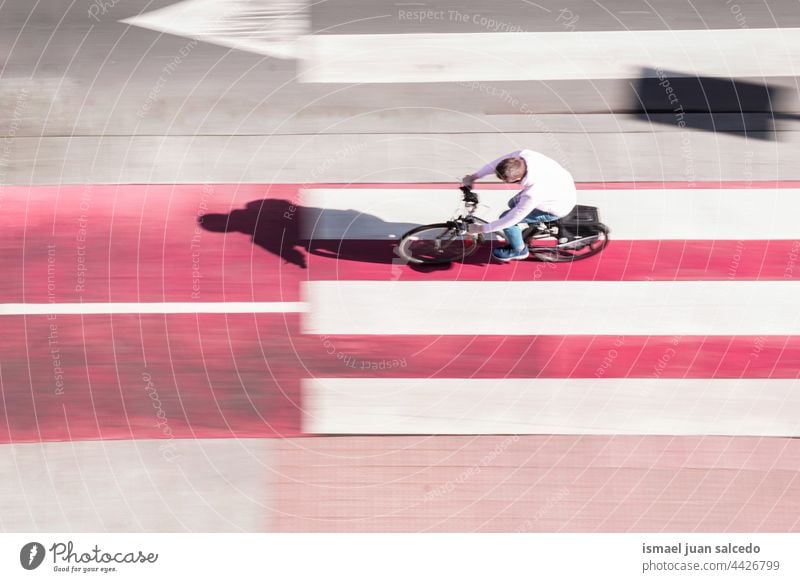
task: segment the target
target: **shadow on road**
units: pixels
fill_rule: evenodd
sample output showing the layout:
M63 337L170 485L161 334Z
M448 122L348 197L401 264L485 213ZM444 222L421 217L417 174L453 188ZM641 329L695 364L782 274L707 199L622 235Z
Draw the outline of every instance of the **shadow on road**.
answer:
M396 238L417 225L409 223L388 223L375 216L352 210L333 210L301 206L284 199L264 199L248 202L243 209L236 209L227 214L206 214L198 219L199 224L207 231L222 233L236 232L250 235L254 244L300 268L307 268L307 253L342 260L389 264L397 262L398 258L393 251ZM348 234L352 236L364 236L363 240L351 238Z
M635 85L631 84L633 91L633 115L649 122L715 132L724 132L739 136L765 140L774 140L777 136L776 119L798 119L797 115L783 111L788 102L788 91L781 87L772 86L765 83L754 83L732 78L720 78L685 75L679 72L645 69Z

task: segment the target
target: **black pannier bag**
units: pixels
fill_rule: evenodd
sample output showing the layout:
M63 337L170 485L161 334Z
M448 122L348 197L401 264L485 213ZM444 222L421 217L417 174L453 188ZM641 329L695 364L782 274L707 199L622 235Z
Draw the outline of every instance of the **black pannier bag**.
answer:
M576 205L568 215L558 220L559 230L559 244L564 244L579 238L597 235L600 229L596 226L600 224L597 207L580 205Z

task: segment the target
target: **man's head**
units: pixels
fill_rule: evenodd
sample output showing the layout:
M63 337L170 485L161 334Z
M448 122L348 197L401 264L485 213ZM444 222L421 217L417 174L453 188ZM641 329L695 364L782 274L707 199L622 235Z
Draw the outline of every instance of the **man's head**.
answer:
M516 183L521 181L525 176L527 169L525 161L520 157L510 157L500 162L496 167L495 172L497 176L501 181L509 183Z

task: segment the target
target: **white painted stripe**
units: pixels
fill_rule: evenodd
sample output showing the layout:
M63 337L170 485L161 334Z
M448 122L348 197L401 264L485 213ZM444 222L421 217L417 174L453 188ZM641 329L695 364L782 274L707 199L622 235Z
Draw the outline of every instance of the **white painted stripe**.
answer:
M298 302L175 302L173 303L86 303L0 304L0 315L85 314L137 314L220 313L293 313L306 311L306 304Z
M216 44L227 47L280 58L293 59L298 57L298 42L301 36L310 33L310 3L306 0L186 0L152 11L120 21L127 24ZM181 51L180 57L187 56L183 53L192 49L193 45L189 45ZM90 6L89 17L93 16L95 6Z
M322 83L395 83L594 79L638 78L643 74L657 76L650 66L681 74L732 77L753 76L760 77L789 75L800 63L800 29L795 28L761 29L558 32L434 34L318 35L304 37L306 60L302 62L301 81Z
M21 444L6 444L0 447L0 474L4 475L0 502L0 522L5 532L263 532L271 530L276 477L272 458L273 440L269 439L183 439L65 442Z
M480 335L594 334L611 335L789 335L800 334L800 312L797 308L800 281L531 281L311 281L306 283L310 311L305 320L306 332L315 334Z
M717 435L800 436L800 381L762 379L732 380L678 379L537 379L315 378L304 382L304 432L321 434L468 434Z
M777 188L773 189L662 189L578 190L578 203L600 207L601 220L611 228L614 240L684 240L688 239L721 240L754 240L797 239L799 235L800 189ZM319 239L376 239L397 238L407 231L410 223L415 225L446 221L460 208L461 193L454 186L453 190L367 189L310 189L305 191L304 198L307 206L326 210L313 211L303 223L305 237ZM484 206L477 215L491 221L507 208L506 202L515 192L511 190L480 190L479 185L477 190Z

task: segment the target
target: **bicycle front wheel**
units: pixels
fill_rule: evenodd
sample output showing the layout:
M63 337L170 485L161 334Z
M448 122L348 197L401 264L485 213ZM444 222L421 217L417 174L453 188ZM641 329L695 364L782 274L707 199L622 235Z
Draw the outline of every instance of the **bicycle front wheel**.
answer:
M461 260L475 252L480 244L480 235L461 234L454 228L443 223L422 226L415 228L403 235L400 240L397 249L398 255L410 263L421 264L441 264Z

